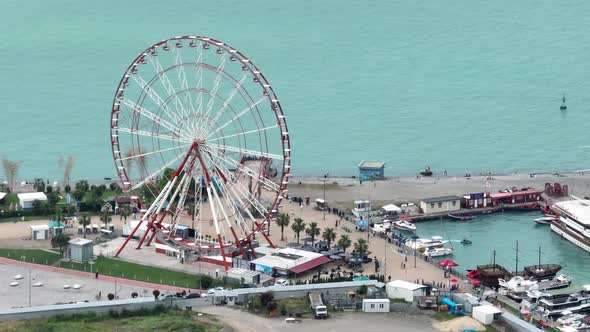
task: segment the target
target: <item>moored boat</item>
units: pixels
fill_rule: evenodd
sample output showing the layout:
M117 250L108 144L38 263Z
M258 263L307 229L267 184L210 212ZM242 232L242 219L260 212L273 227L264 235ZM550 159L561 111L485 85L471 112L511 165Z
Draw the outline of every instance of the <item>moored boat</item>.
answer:
M551 209L560 216L557 220L551 223L551 230L581 248L589 252L590 252L590 200L575 198L577 197L572 196L573 200L558 202L551 206Z
M393 222L393 227L399 229L409 231L414 231L416 230L416 226L412 223L407 221L402 220L398 220L398 221Z
M447 216L452 219L460 221L466 221L474 219L474 216L457 216L452 214L448 214Z
M552 278L561 270L562 266L558 264L536 264L538 265L524 266L524 275L528 277L537 279L539 280Z
M431 257L438 257L442 256L451 255L455 252L452 248L442 248L430 247L425 250L423 254L426 256Z
M556 220L556 218L554 217L542 217L534 219L535 223L542 225L547 225L551 224L551 222Z

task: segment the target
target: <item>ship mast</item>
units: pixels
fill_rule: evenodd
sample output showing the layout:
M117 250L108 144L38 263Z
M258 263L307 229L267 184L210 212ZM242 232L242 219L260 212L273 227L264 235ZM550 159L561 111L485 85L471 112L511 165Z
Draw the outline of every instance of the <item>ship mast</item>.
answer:
M541 246L539 246L538 251L538 264L537 269L540 269L541 265L541 254L542 254L541 250Z
M515 275L518 275L518 264L519 260L518 258L519 248L519 244L517 239L516 243L515 254L516 252L515 262L516 266L515 267Z

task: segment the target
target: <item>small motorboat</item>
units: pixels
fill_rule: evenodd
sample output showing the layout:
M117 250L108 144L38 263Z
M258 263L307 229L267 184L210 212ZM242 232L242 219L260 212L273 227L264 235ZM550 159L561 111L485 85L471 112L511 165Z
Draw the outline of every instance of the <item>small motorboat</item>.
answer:
M565 93L562 98L562 104L560 106L560 110L564 111L567 110L566 102Z
M426 166L424 171L420 172L420 175L427 177L429 177L433 175L433 173L430 168L430 166Z
M551 222L556 220L556 218L554 217L542 217L534 219L535 223L542 225L546 225L551 224Z
M416 226L412 223L404 220L398 220L393 223L393 227L399 229L409 231L414 231L416 230Z
M474 216L457 216L452 214L448 214L447 216L452 219L460 221L468 221L474 219Z
M466 245L471 245L472 243L472 241L464 238L464 239L460 241L461 244Z
M485 209L480 212L483 214L491 214L495 213L495 210L493 209Z
M445 248L429 247L422 253L426 256L431 257L437 257L441 256L452 255L454 251L452 248Z

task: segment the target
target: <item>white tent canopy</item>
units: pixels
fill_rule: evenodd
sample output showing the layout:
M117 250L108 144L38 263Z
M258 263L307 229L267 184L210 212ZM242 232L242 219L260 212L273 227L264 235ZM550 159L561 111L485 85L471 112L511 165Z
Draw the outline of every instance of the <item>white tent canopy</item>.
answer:
M393 204L389 204L382 207L383 210L389 213L401 213L402 211L403 210L399 207Z

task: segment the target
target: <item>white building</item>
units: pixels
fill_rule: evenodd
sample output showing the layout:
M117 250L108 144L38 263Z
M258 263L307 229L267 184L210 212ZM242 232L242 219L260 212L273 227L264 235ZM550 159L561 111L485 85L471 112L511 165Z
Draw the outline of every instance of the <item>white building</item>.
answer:
M321 254L292 248L281 248L277 249L268 247L257 247L254 251L258 254L265 254L263 256L251 261L251 263L255 265L255 270L270 275L277 274L285 276L292 275L296 275L317 267L331 261L331 259Z
M6 193L2 192L0 192L0 200L2 200L6 195Z
M495 320L500 318L502 311L496 307L492 305L480 305L482 306L477 306L473 308L473 318L485 325L489 325Z
M367 200L357 200L353 202L353 207L352 211L353 215L358 218L362 218L363 216L367 216L371 211L371 202Z
M430 198L422 199L420 203L420 207L425 214L432 213L449 212L456 211L461 209L461 198L457 196L443 196L441 197L434 197Z
M388 299L363 299L362 306L363 313L364 312L377 312L381 313L386 312L390 312L390 300Z
M46 195L42 192L32 192L30 193L21 193L17 195L19 199L19 203L22 209L30 209L33 207L33 203L35 200L42 201L47 201L47 199Z
M31 239L34 240L43 240L48 239L49 235L49 226L47 225L30 225L31 231Z
M76 238L69 241L69 246L68 251L69 257L71 260L83 262L93 259L93 244L92 240L81 238Z
M428 287L424 285L412 283L401 280L395 280L386 284L386 290L388 298L393 299L403 299L408 302L413 302L415 297L422 296L427 296L426 292Z

